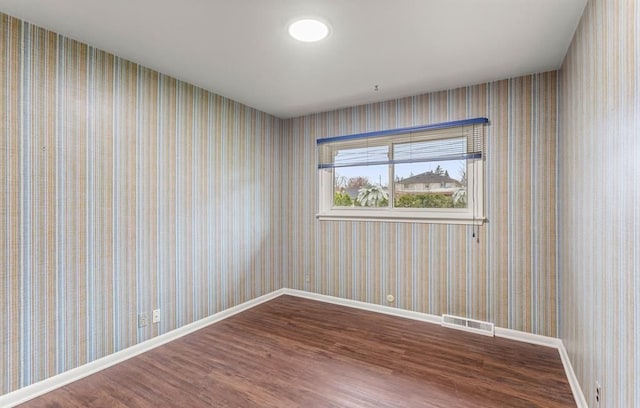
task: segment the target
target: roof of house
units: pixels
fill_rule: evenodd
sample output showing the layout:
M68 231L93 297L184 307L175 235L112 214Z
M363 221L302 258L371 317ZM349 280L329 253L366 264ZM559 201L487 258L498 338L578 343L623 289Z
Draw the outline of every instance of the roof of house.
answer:
M413 176L399 180L398 183L408 184L425 183L455 183L459 185L460 181L454 179L446 175L430 171Z

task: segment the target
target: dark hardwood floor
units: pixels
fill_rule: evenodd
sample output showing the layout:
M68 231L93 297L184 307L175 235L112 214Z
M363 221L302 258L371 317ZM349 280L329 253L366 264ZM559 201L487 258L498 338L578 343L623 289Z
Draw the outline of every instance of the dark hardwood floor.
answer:
M471 334L426 323L288 296L282 296L28 402L23 407L365 407L576 407L557 349Z

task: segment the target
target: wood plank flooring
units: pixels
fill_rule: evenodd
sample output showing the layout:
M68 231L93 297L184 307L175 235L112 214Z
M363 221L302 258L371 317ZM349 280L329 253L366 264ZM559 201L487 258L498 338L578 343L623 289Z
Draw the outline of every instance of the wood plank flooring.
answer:
M273 300L23 404L22 408L45 407L350 407L576 407L557 350L503 339L471 334L434 325L290 296L282 296Z

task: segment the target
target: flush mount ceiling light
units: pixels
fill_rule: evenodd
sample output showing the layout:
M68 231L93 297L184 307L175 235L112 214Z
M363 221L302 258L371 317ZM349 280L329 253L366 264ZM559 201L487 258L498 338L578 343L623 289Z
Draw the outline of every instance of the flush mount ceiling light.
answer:
M327 24L319 20L307 18L305 19L300 19L295 21L289 25L289 34L295 39L304 42L315 42L326 38L329 33L329 28Z

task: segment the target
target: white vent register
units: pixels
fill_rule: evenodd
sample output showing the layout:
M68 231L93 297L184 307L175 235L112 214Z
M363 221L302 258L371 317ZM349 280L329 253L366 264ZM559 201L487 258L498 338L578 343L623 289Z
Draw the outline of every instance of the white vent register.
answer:
M443 314L442 317L442 326L455 329L471 332L493 337L494 335L494 324L489 322L475 320L451 315Z

